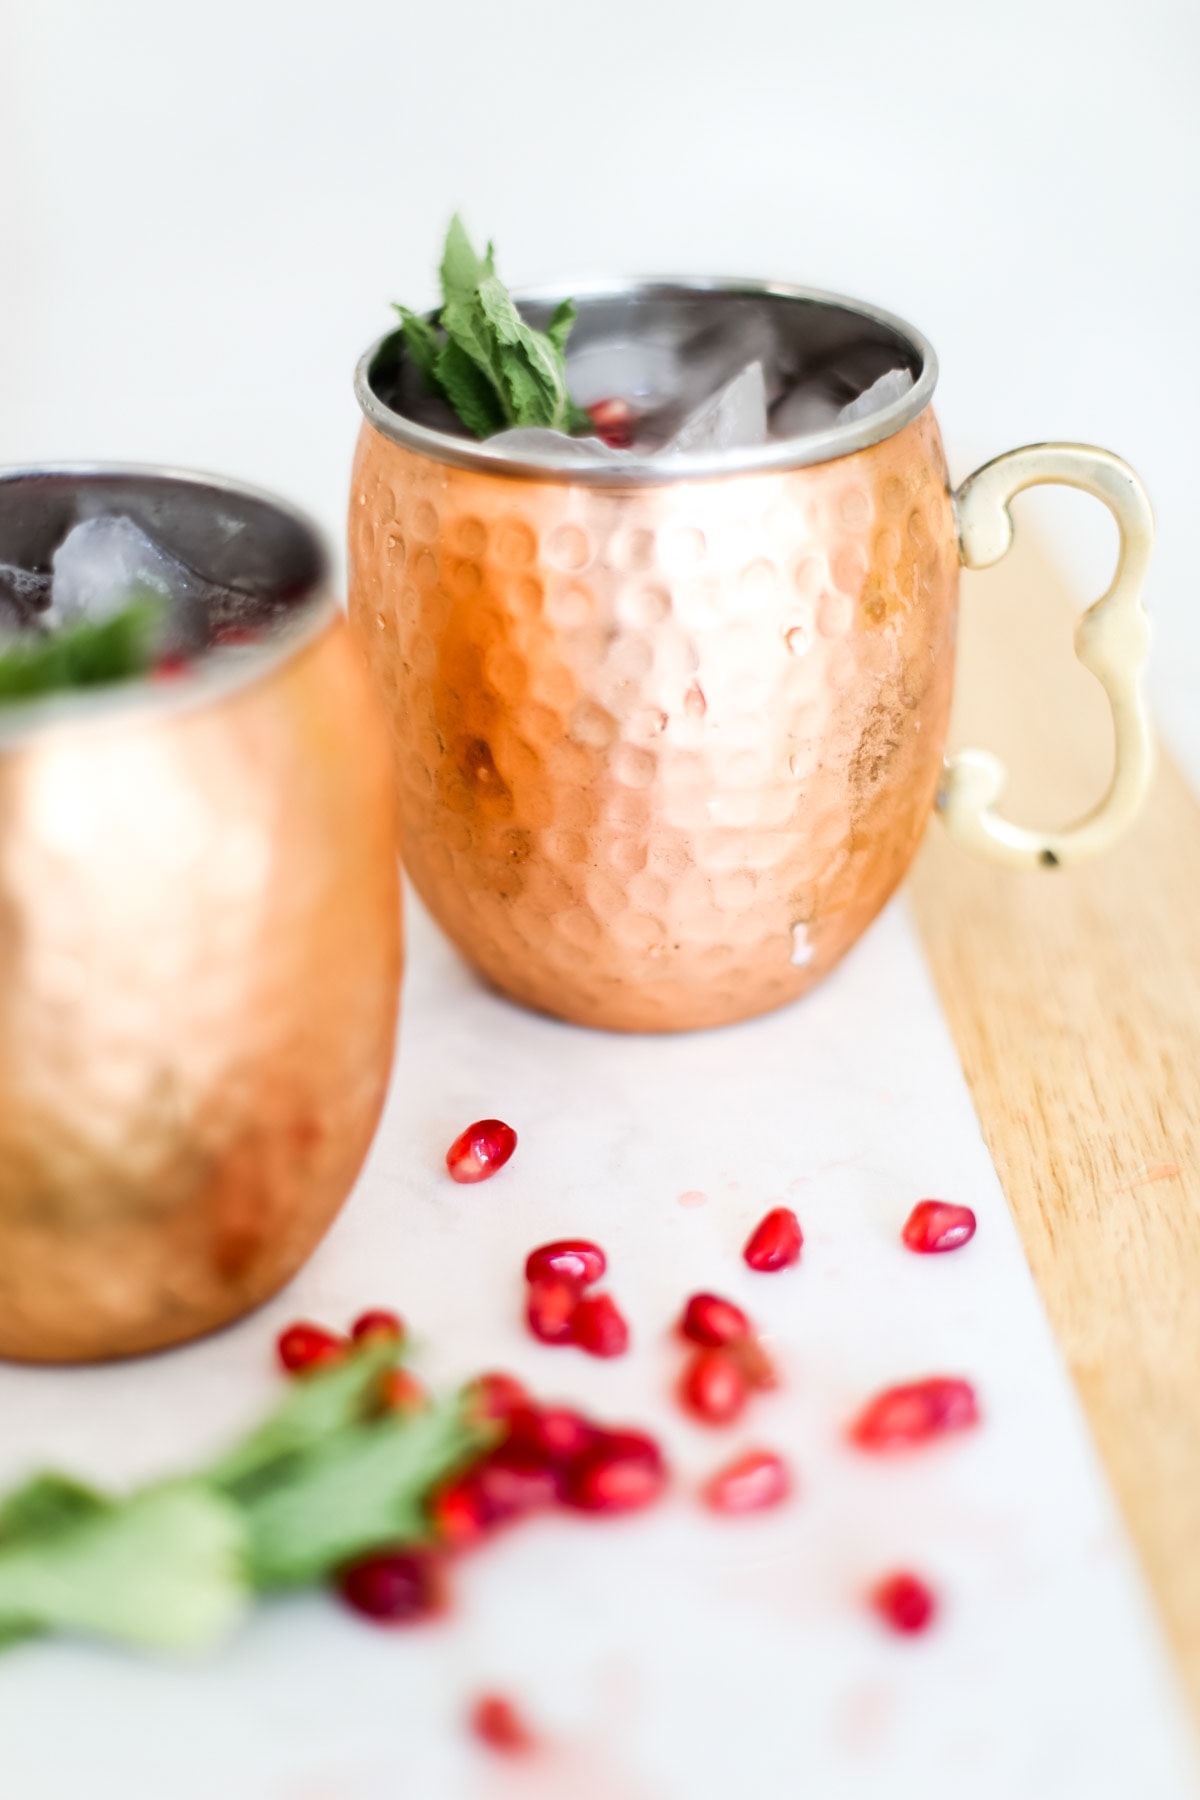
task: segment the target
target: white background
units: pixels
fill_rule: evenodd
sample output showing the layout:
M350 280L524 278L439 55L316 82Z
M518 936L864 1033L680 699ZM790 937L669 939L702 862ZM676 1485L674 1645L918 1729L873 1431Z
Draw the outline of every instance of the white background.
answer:
M349 381L358 351L390 322L387 301L430 302L440 237L453 206L497 245L510 283L592 271L698 270L772 275L868 297L908 317L932 339L943 363L939 410L955 477L989 455L1044 436L1094 441L1124 454L1146 478L1161 521L1151 598L1161 622L1156 689L1167 728L1200 773L1200 612L1194 592L1200 289L1200 9L1193 0L736 0L485 0L204 0L0 0L0 462L65 457L161 459L243 475L290 494L339 537L357 417ZM1112 531L1091 503L1059 494L1031 505L1061 521L1097 592L1112 548Z

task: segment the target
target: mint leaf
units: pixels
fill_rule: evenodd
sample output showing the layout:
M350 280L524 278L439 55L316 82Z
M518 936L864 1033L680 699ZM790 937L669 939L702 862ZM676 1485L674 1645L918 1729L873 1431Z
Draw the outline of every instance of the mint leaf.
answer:
M493 244L479 258L457 213L448 228L440 269L443 302L437 326L397 305L408 355L430 390L445 398L471 433L483 439L509 426L539 426L571 431L591 431L593 421L571 400L566 375L565 346L577 313L573 301L563 301L554 311L545 334L528 325L495 272Z
M518 349L506 352L504 364L504 380L512 418L527 420L553 410L553 396L547 396L544 386Z
M505 428L508 420L496 390L486 374L482 373L457 343L446 343L439 354L436 370L441 391L467 428L480 438L486 438Z
M459 1401L429 1411L347 1427L291 1468L288 1479L249 1499L244 1508L251 1578L256 1586L266 1589L299 1585L326 1577L352 1558L391 1543L421 1541L431 1533L424 1505L432 1486L484 1446L491 1434L465 1420Z
M476 255L459 214L454 213L448 228L440 268L441 285L444 303L456 299L469 300L482 279L493 273L493 249L489 242L486 257L481 261Z
M441 342L436 330L428 320L397 304L395 308L401 319L401 331L409 356L425 381L431 388L436 388L435 365Z
M573 300L568 298L558 304L546 328L546 335L554 345L561 355L565 353L566 343L577 316L577 309Z
M327 1579L348 1561L377 1547L429 1538L429 1495L442 1478L478 1455L494 1439L496 1427L469 1419L461 1397L432 1410L405 1416L384 1408L380 1377L401 1358L399 1344L365 1344L335 1368L296 1381L272 1416L205 1471L187 1480L156 1484L117 1500L59 1474L35 1476L0 1504L0 1649L27 1636L58 1629L159 1649L198 1649L221 1637L240 1617L256 1588L267 1591Z
M485 375L499 399L503 372L503 349L482 305L478 293L466 300L452 299L442 309L440 321L451 343L457 345L477 368Z
M23 1535L43 1535L72 1526L108 1510L112 1503L97 1490L58 1473L45 1473L32 1478L8 1496L0 1505L0 1550L12 1540Z
M560 344L527 325L501 282L493 276L480 282L478 293L481 307L501 343L511 349L505 368L511 366L511 352L518 352L541 392L535 404L525 406L513 422L522 425L539 425L564 430L572 405L567 384L563 350Z
M113 683L143 674L153 661L155 632L161 615L161 600L144 591L132 595L129 604L103 621L83 619L46 634L24 633L0 645L0 702L40 697L49 693Z
M67 1630L157 1649L190 1650L205 1647L227 1633L248 1604L243 1525L235 1506L200 1483L181 1483L149 1489L42 1534L29 1533L0 1548L0 1641L46 1629Z
M258 1427L206 1471L205 1480L236 1498L265 1480L278 1478L280 1466L314 1449L345 1428L369 1416L377 1407L381 1375L401 1361L402 1345L392 1341L368 1344L334 1367L308 1375L293 1382L279 1407Z

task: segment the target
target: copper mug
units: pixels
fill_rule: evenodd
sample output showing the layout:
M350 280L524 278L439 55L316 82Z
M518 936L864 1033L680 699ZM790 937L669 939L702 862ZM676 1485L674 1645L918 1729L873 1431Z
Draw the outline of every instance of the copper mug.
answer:
M0 1356L73 1361L156 1349L227 1323L275 1292L306 1259L349 1192L381 1112L393 1053L401 952L392 788L385 736L358 653L329 593L325 556L313 529L290 509L231 483L158 471L61 468L0 473L0 561L38 570L77 519L103 513L125 515L232 597L242 619L267 628L258 646L202 659L169 680L128 684L0 708Z
M1149 640L1139 593L1153 533L1148 501L1133 471L1104 450L1046 443L1000 456L952 493L932 403L938 365L930 344L906 323L867 305L803 289L745 282L679 281L599 286L581 294L571 353L583 379L597 347L625 336L657 353L716 334L770 342L791 372L856 370L859 387L890 367L909 372L911 387L877 413L749 450L706 453L671 469L647 457L628 465L543 467L414 419L414 379L394 338L366 353L356 375L363 420L353 475L349 537L351 615L392 721L404 863L427 907L466 957L506 995L574 1022L619 1029L674 1030L738 1021L790 1001L822 979L875 916L905 873L934 805L955 838L1014 866L1066 865L1108 846L1138 811L1149 777L1152 744L1139 682ZM1004 770L983 751L943 760L952 685L959 567L995 563L1011 543L1010 497L1041 481L1081 487L1111 507L1122 539L1115 583L1080 621L1076 650L1111 696L1117 751L1110 791L1085 819L1058 834L1025 830L997 812ZM560 293L524 297L526 315L541 325Z

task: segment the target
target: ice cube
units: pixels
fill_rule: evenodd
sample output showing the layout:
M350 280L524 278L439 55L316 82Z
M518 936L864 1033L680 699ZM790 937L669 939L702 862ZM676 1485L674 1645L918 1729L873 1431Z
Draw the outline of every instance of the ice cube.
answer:
M909 369L892 369L881 375L855 398L841 408L838 417L838 423L849 423L869 416L889 406L904 396L913 386L913 378Z
M774 439L783 440L806 436L831 429L839 422L842 404L841 398L833 393L828 380L818 378L799 382L787 392L772 410L770 417L771 432Z
M68 533L52 557L51 603L47 623L57 626L85 617L98 621L111 617L128 603L132 592L148 590L161 596L171 610L183 609L202 598L207 584L156 543L131 518L121 515L102 515L83 520Z
M621 463L629 460L636 454L631 451L614 449L595 436L575 437L550 428L520 427L504 431L487 438L486 443L517 459L551 465L597 463Z
M766 387L762 362L755 360L744 367L692 412L661 452L665 456L685 455L758 446L767 442L768 426Z

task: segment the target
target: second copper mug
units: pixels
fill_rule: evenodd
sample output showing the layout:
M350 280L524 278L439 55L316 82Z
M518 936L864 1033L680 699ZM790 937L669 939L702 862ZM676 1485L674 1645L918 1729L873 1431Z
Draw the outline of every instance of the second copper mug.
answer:
M168 679L134 681L0 707L0 1357L77 1362L162 1348L231 1322L275 1293L307 1259L349 1193L380 1116L392 1061L401 965L401 928L388 745L360 659L330 592L324 551L313 529L287 506L230 482L169 471L98 467L0 471L0 562L48 572L55 548L80 521L108 516L132 522L187 565L209 625L253 635L254 643L197 659Z
M936 356L919 332L879 309L809 290L755 283L700 281L601 285L581 295L571 354L585 371L588 349L622 338L666 347L764 331L792 369L908 370L909 390L877 413L751 449L707 453L669 469L654 461L548 468L418 421L402 351L389 339L362 358L356 384L364 416L352 481L349 606L392 720L404 862L424 902L462 952L498 989L531 1006L589 1026L676 1030L740 1020L790 1001L822 979L875 916L904 875L935 803L955 838L977 851L1017 866L1064 865L1106 848L1134 817L1147 787L1152 749L1139 681L1149 638L1139 595L1153 533L1149 504L1135 474L1112 454L1082 445L1040 444L997 458L951 492L935 413ZM1114 585L1080 620L1076 651L1111 697L1117 755L1110 790L1086 818L1058 834L1025 830L997 813L1004 770L984 751L943 760L951 697L959 567L993 564L1011 543L1010 498L1041 481L1082 487L1111 507L1121 537ZM525 314L540 326L560 294L524 297Z

